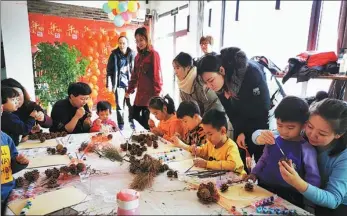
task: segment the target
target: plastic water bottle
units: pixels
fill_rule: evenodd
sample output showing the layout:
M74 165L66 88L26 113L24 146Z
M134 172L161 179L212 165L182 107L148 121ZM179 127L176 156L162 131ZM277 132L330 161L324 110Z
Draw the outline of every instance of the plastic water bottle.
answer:
M122 189L117 195L117 202L118 206L117 215L140 215L139 210L139 199L140 195L139 192L136 191L131 189Z
M347 65L347 53L345 53L342 58L341 60L340 58L339 65L340 63L339 70L339 74L342 75L346 75Z

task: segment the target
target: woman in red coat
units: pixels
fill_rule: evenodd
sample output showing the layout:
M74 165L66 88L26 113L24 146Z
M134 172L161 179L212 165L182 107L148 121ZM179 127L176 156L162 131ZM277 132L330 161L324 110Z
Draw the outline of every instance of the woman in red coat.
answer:
M149 129L148 122L150 113L148 109L149 102L151 98L155 96L159 96L162 89L162 80L159 54L153 49L149 41L148 33L146 27L140 27L135 32L135 36L137 47L138 53L135 58L134 69L132 73L131 78L128 85L128 89L125 96L129 98L129 94L134 93L137 87L137 90L133 108L133 118L139 122L144 128Z

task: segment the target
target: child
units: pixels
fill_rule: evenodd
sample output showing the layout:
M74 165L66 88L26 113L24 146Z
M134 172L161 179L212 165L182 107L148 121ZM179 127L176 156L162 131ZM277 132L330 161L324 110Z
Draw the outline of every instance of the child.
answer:
M36 110L32 111L29 117L25 122L21 121L19 117L11 112L18 110L18 101L19 93L12 88L8 87L2 87L1 90L2 102L3 112L1 118L1 130L8 134L14 142L17 147L20 140L20 136L24 135L29 133L34 125L36 120L37 112Z
M182 119L181 120L188 131L186 136L184 142L189 145L194 145L199 146L203 144L205 144L206 140L205 139L206 137L203 131L203 129L201 125L201 121L202 119L200 115L200 109L198 105L195 101L183 101L179 106L176 114L178 119Z
M283 99L275 110L275 117L277 120L277 128L279 135L275 140L271 131L256 131L253 135L253 141L257 144L269 144L265 146L263 154L248 178L254 181L258 179L259 185L272 192L277 194L283 198L296 205L303 207L303 199L301 194L293 189L290 185L285 182L281 176L278 166L278 162L284 157L283 152L287 158L291 160L294 167L301 177L311 184L318 187L320 186L320 177L317 162L317 154L314 148L301 136L301 132L309 116L309 106L305 101L297 97L289 96Z
M16 173L23 169L28 165L29 161L22 155L18 155L17 150L13 141L8 135L1 131L0 130L1 138L1 210L1 215L4 215L7 201L8 197L12 190L15 186L15 181L13 178L12 174Z
M111 127L112 129L112 131L118 131L118 128L115 122L108 118L111 113L111 105L109 102L105 101L99 101L97 104L97 115L100 117L95 120L94 121L90 130L90 132L100 132L102 125L107 125Z
M176 117L175 112L175 107L173 99L168 95L162 97L157 96L150 99L149 105L149 109L152 114L160 121L158 126L156 128L154 121L150 119L148 122L151 132L159 136L161 136L165 139L170 140L171 137L177 133L182 137L184 137L186 130L181 121Z
M234 141L227 137L227 120L224 112L219 111L214 109L211 109L204 114L202 121L202 126L206 135L207 141L205 144L200 147L193 146L189 146L185 144L176 137L173 137L174 145L189 151L195 156L202 157L194 160L194 165L198 167L216 170L229 170L241 175L247 175L244 169L244 165L241 159L237 145Z

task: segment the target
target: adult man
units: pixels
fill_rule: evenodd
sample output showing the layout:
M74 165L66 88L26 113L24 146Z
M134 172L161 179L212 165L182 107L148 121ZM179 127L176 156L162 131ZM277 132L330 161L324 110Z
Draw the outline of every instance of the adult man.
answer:
M52 110L51 117L53 121L53 125L50 129L51 132L58 132L65 131L69 133L88 133L90 129L91 125L91 113L87 104L88 99L89 100L91 92L91 89L88 84L81 82L69 84L68 91L68 97L65 99L57 101L54 105Z
M125 98L125 93L127 89L130 78L131 71L133 70L135 53L128 47L128 39L124 36L120 36L118 40L118 48L112 51L108 61L107 68L106 87L108 88L109 85L108 80L109 76L111 78L112 90L115 94L116 101L117 105L117 120L118 126L122 131L124 127L124 110L121 109L125 107L125 103L128 107L129 113L129 118L130 127L134 129L135 127L133 120L131 107L129 98Z

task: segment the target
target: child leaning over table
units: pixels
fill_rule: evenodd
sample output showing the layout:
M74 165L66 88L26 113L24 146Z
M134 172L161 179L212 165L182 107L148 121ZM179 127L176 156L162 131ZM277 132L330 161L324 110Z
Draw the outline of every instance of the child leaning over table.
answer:
M91 126L90 132L100 132L102 128L102 125L105 125L110 127L110 131L114 131L114 132L119 130L117 124L112 120L109 117L112 111L111 105L109 102L105 101L99 101L97 104L97 115L99 116L92 124L92 128Z
M23 169L28 165L29 161L21 153L19 156L16 147L12 139L8 135L1 131L0 130L1 138L1 215L4 215L8 198L10 194L16 183L12 175L13 174Z
M179 106L176 113L177 117L177 118L181 120L188 131L186 135L185 136L184 143L188 145L192 145L201 146L201 145L206 143L206 137L203 131L203 129L201 123L202 119L200 115L200 109L196 101L183 101Z
M195 156L200 157L194 160L194 165L198 167L216 170L229 170L241 175L247 175L244 169L244 165L241 159L237 145L234 141L227 137L227 120L225 116L225 113L214 109L212 109L205 113L202 119L202 126L206 135L207 141L205 144L200 147L196 147L196 145L190 146L185 144L175 136L173 138L172 136L173 144L179 147L189 151Z

